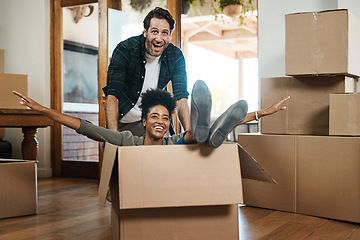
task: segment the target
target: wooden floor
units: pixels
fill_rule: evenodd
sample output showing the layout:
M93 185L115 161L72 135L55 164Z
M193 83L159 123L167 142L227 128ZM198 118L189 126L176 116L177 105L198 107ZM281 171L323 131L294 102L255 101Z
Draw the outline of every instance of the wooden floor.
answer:
M0 220L0 240L31 240L35 239L44 240L107 240L111 239L109 204L105 207L100 206L97 197L97 190L98 184L96 180L56 178L58 179L47 179L39 180L38 184L39 214L37 215L5 219ZM296 240L300 239L313 240L360 240L360 231L359 224L349 223L302 215L245 206L240 206L240 230L241 240Z

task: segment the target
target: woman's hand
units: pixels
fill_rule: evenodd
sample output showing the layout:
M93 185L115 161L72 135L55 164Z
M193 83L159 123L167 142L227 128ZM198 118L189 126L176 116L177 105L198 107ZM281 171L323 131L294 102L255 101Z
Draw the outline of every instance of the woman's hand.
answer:
M21 98L20 104L24 105L36 111L42 112L40 111L44 109L44 107L43 106L39 104L35 101L28 97L18 92L14 91L12 91L13 93L14 94Z
M259 117L261 117L273 114L277 112L282 110L286 110L287 109L286 106L283 106L281 105L291 97L289 96L275 103L267 108L263 110L259 111Z
M75 130L79 130L81 122L79 118L72 117L72 116L61 113L49 108L43 106L38 103L25 95L15 91L13 91L13 93L21 98L21 100L20 104L24 105L44 115L57 122Z

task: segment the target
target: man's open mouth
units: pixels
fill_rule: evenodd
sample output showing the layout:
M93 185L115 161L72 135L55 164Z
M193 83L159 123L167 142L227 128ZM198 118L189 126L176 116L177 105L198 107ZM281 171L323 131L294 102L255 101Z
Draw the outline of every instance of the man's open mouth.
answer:
M163 45L155 44L152 45L156 48L160 48L164 46Z

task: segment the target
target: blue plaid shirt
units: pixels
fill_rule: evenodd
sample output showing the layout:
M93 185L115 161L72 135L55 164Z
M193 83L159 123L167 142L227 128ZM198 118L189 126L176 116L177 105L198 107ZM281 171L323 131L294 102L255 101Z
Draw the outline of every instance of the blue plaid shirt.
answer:
M115 49L112 56L107 75L107 85L103 89L105 95L114 95L119 101L118 110L119 108L119 120L136 104L141 92L145 74L145 66L146 62L145 57L145 38L141 33L141 35L133 37L119 43ZM177 47L170 43L161 55L161 64L158 84L158 88L164 89L171 80L172 83L173 95L175 99L188 98L186 68L185 59L181 50Z

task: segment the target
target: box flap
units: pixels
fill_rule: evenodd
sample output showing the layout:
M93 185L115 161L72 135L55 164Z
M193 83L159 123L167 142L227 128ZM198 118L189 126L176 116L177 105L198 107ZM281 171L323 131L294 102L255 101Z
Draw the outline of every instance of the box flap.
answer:
M165 207L194 206L217 205L225 205L242 203L242 185L240 167L238 156L237 144L224 144L216 149L201 145L178 145L156 146L146 146L136 147L122 147L118 148L120 209L152 208Z
M10 163L14 164L15 163L26 163L28 162L33 163L37 163L37 161L35 160L30 160L14 159L0 159L0 164Z
M239 158L240 158L241 172L242 178L247 179L257 180L276 184L276 182L266 171L240 144L238 144Z
M286 14L285 16L290 15L308 14L316 15L317 14L322 13L331 12L346 11L347 13L348 9L331 9L329 10L318 11L312 12L305 11L303 12L299 12Z
M118 147L109 143L105 143L105 146L103 158L100 181L98 190L99 200L102 205L105 205L106 201L106 198L109 186L111 175L113 168L115 160Z

